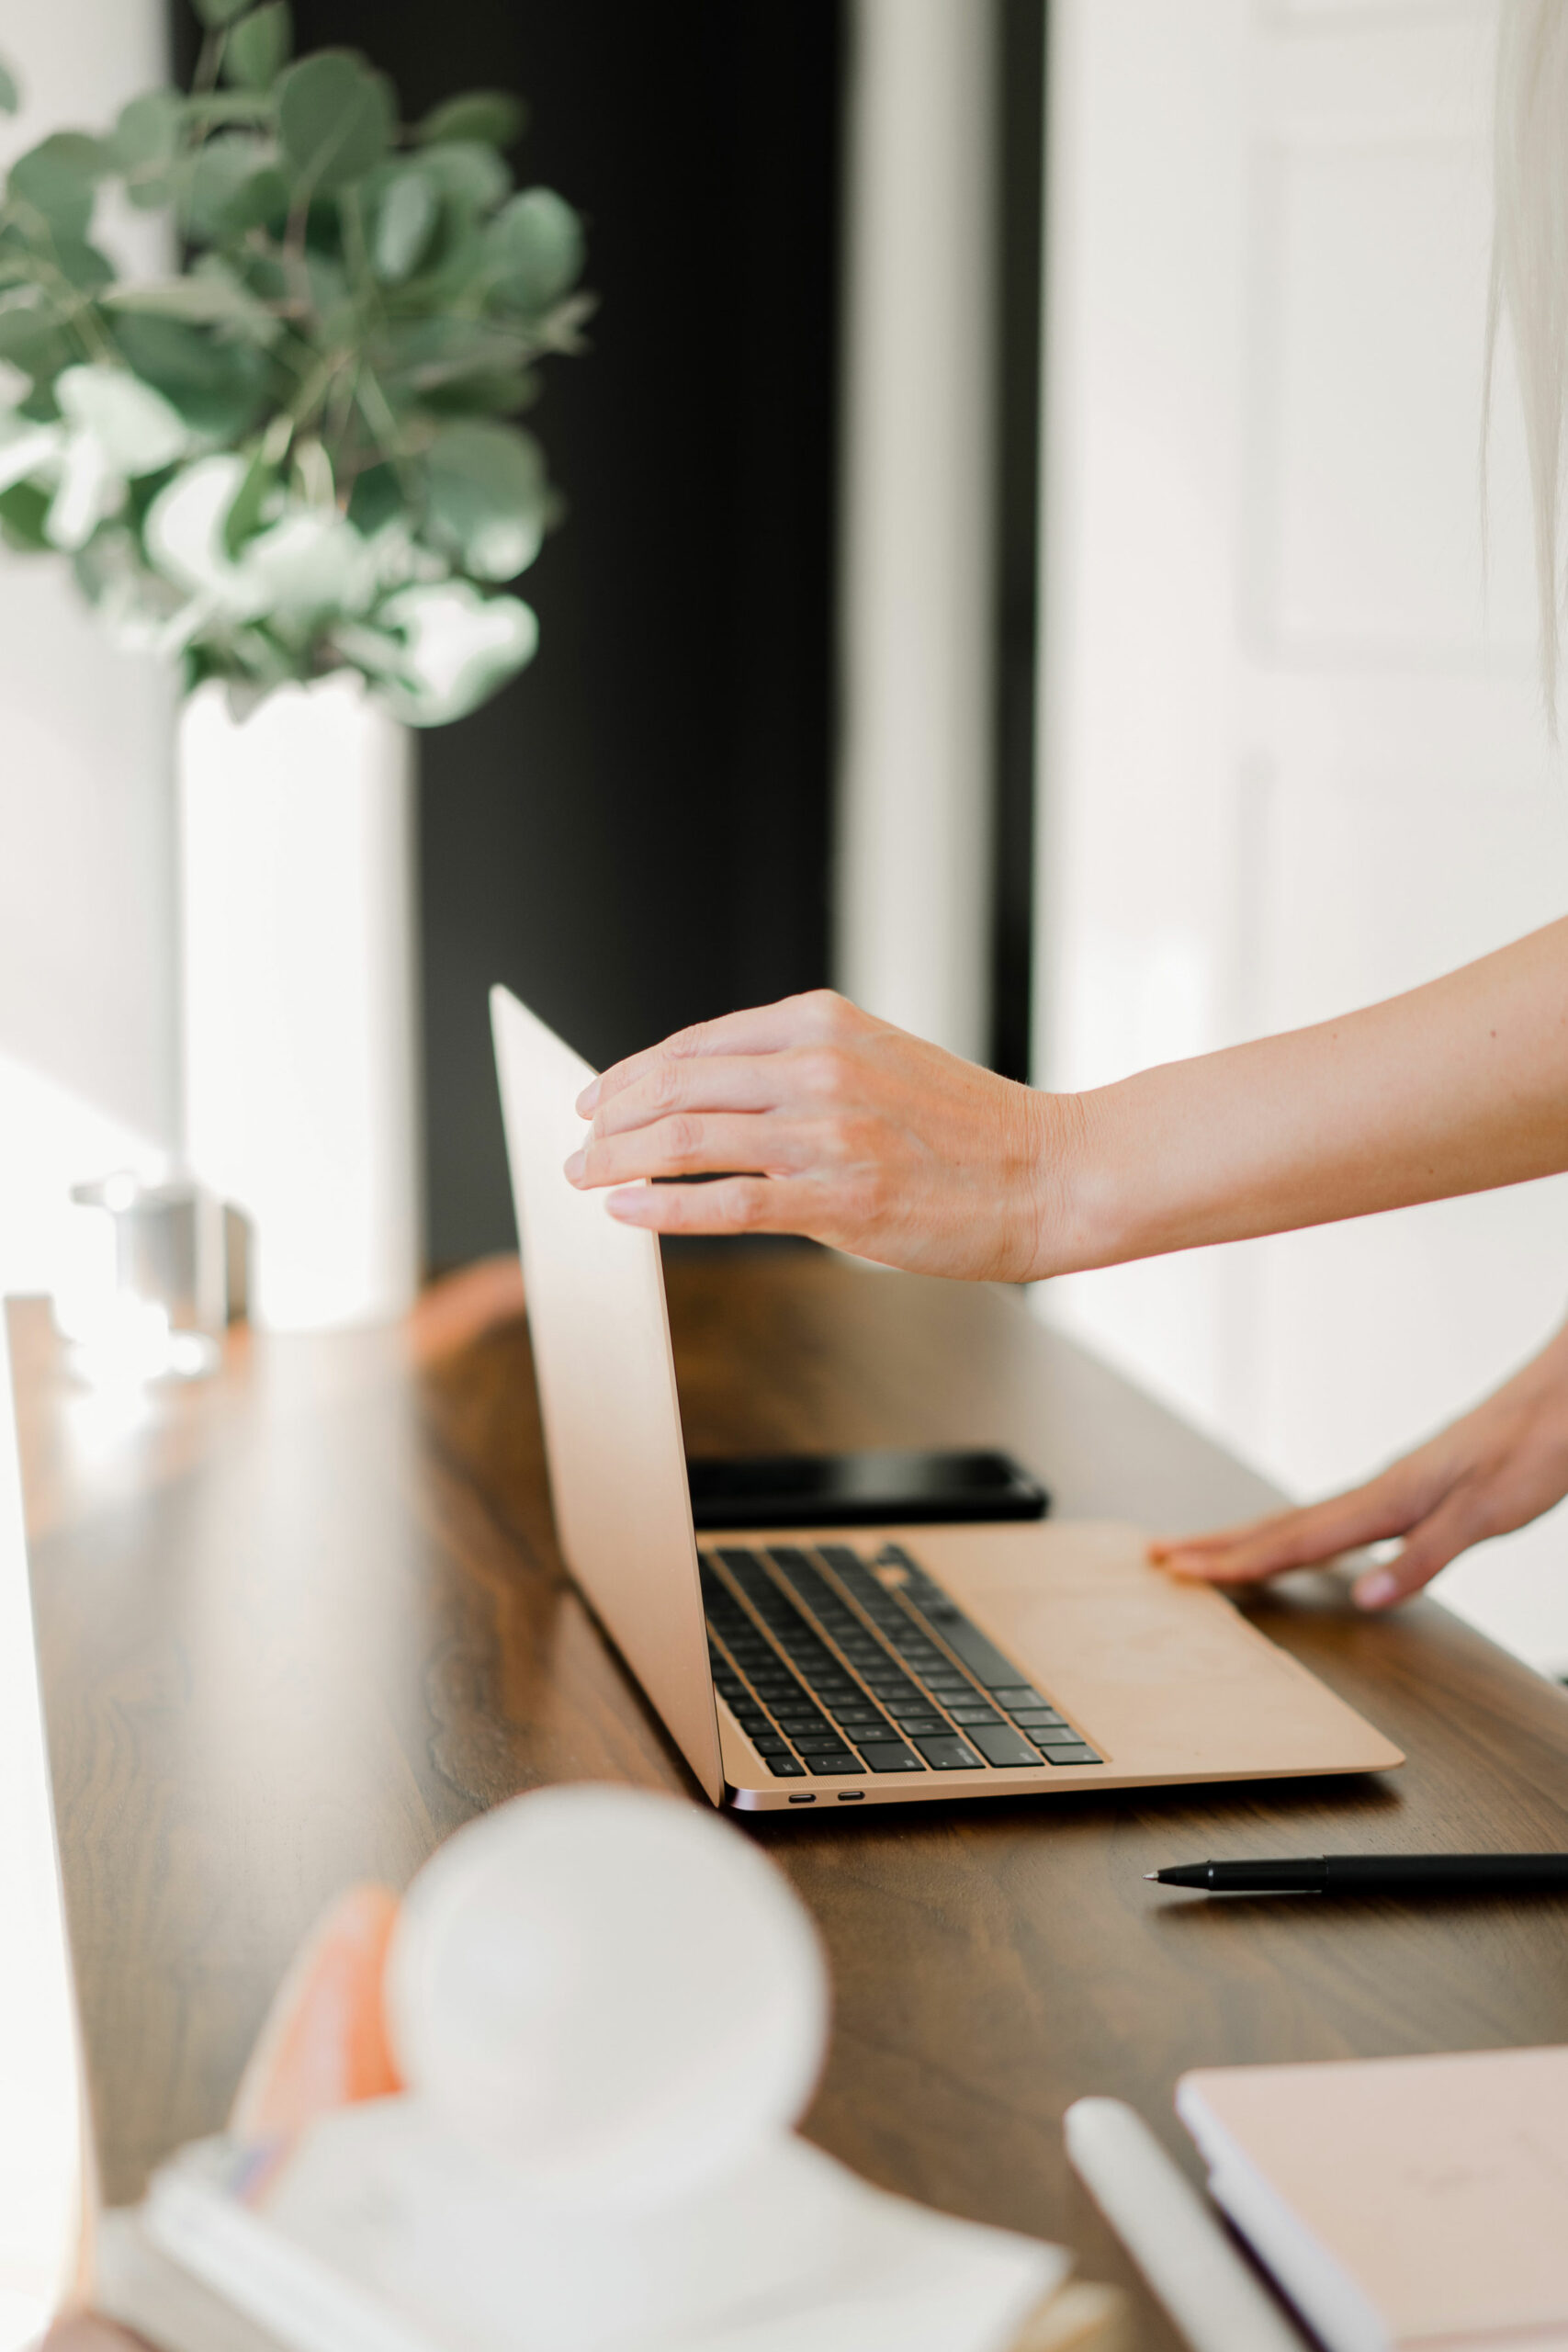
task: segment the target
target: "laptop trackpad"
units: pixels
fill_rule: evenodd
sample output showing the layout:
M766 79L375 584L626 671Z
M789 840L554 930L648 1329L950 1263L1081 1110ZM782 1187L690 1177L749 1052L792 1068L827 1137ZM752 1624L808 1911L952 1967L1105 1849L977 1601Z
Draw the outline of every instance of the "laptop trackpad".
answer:
M1182 1773L1385 1769L1401 1760L1397 1750L1211 1587L1179 1581L1147 1565L1144 1532L1121 1524L1064 1521L1042 1526L967 1531L956 1540L947 1530L924 1530L913 1550L984 1629L1090 1738L1108 1762L1141 1771Z

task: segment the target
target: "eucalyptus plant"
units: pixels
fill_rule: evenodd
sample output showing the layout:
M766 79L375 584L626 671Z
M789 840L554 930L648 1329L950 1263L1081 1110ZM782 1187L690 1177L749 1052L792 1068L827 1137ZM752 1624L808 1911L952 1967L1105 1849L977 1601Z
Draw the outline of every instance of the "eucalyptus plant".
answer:
M122 641L179 658L187 688L220 678L240 710L280 683L355 670L401 718L437 725L472 710L532 657L538 631L531 607L502 589L533 562L555 505L539 442L515 420L536 395L542 357L580 349L583 241L579 217L547 187L514 188L506 156L525 130L521 102L504 93L470 92L404 128L392 84L355 51L325 50L294 60L288 0L195 0L205 32L190 92L158 87L130 100L107 135L57 131L16 161L0 203L0 528L12 548L68 554L84 592ZM113 196L165 223L167 275L122 278L93 234Z

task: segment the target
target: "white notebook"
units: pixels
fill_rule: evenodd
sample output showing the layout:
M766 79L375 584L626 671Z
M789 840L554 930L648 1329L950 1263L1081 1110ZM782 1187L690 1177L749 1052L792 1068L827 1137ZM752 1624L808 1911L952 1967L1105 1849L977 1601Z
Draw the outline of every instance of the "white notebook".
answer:
M389 2099L343 2109L328 2120L338 2139L279 2160L224 2139L196 2143L154 2174L145 2203L133 2217L110 2217L103 2305L175 2352L186 2352L184 2310L148 2304L149 2259L169 2265L226 2310L225 2351L272 2352L542 2352L546 2346L610 2342L571 2314L542 2315L519 2301L528 2267L514 2238L481 2229L479 2267L500 2294L479 2292L474 2242L449 2243L426 2212L399 2209L397 2164L336 2177L344 2132L385 2122L406 2102ZM776 2279L682 2328L614 2329L615 2352L1003 2352L1066 2283L1072 2259L1062 2249L1006 2232L963 2222L874 2189L806 2142L783 2141L773 2170L781 2191L829 2192L842 2222L792 2281ZM615 2260L615 2233L604 2232L605 2257ZM1092 2328L1066 2340L1089 2344Z
M1209 2165L1211 2192L1331 2352L1568 2352L1568 2047L1365 2061L1197 2070L1179 2080L1176 2106Z

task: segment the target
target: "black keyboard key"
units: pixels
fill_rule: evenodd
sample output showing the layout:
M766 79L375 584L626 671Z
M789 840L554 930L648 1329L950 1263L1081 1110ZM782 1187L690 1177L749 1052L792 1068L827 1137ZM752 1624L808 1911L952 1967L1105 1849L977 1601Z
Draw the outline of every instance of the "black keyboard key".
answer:
M1027 1736L1041 1748L1083 1745L1081 1735L1066 1724L1058 1724L1030 1730Z
M1010 1713L1023 1708L1048 1708L1051 1702L1031 1686L1015 1684L1004 1687L990 1686L990 1695Z
M1020 1728L1031 1732L1064 1725L1065 1719L1054 1709L1009 1710L1012 1721Z
M782 1755L769 1756L764 1758L770 1776L783 1778L806 1777L806 1768L797 1758L787 1753Z
M874 1773L919 1771L925 1769L919 1757L902 1741L861 1742L860 1754Z
M750 1736L751 1744L759 1754L766 1756L788 1755L791 1751L787 1742L779 1735L769 1732L759 1732Z
M1017 1668L976 1628L955 1609L938 1617L933 1608L933 1619L945 1642L975 1677L987 1689L1017 1687Z
M1031 1742L1009 1727L998 1723L993 1730L971 1728L966 1735L991 1766L998 1768L1025 1766L1039 1769L1043 1760L1042 1754Z
M995 1709L980 1704L972 1705L961 1701L947 1702L947 1710L953 1721L962 1725L984 1725L1001 1726L1004 1721Z
M1102 1763L1103 1758L1086 1745L1080 1744L1071 1747L1052 1747L1042 1751L1047 1763L1053 1766L1092 1765Z
M807 1769L813 1776L845 1775L863 1776L866 1768L850 1749L844 1748L835 1757L823 1753L810 1753L805 1758Z
M820 1752L843 1753L848 1744L840 1734L830 1728L819 1732L808 1731L797 1731L790 1735L793 1746L804 1756Z
M981 1768L981 1758L963 1739L950 1734L945 1736L916 1738L914 1743L929 1765L935 1770L953 1770Z

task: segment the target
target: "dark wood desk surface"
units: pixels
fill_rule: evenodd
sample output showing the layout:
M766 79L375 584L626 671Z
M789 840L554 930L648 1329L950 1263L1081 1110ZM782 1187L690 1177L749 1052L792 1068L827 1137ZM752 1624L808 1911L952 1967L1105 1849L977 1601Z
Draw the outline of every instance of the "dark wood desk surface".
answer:
M598 1777L691 1792L687 1773L563 1575L552 1536L525 1327L504 1271L434 1293L406 1332L233 1343L222 1375L125 1416L64 1379L41 1307L13 1310L39 1631L63 1865L106 2195L128 2199L164 2152L220 2122L262 2012L298 1938L333 1892L360 1875L403 1883L439 1839L478 1810L540 1781ZM1170 2108L1174 2077L1191 2064L1568 2041L1568 1904L1552 1900L1357 1905L1172 1896L1142 1875L1168 1860L1293 1849L1568 1845L1568 1700L1427 1602L1380 1623L1357 1620L1326 1579L1257 1603L1258 1621L1408 1750L1409 1765L1382 1782L1320 1781L815 1818L753 1817L748 1829L788 1871L825 1933L836 1981L837 2027L810 2132L873 2178L955 2211L1070 2241L1093 2276L1126 2278L1126 2267L1064 2164L1061 2111L1085 2091L1125 2096L1197 2172ZM1196 1526L1268 1505L1259 1481L999 1294L880 1274L807 1251L693 1256L673 1262L670 1290L689 1442L697 1450L979 1441L1006 1442L1049 1480L1061 1511ZM1145 2343L1174 2341L1150 2315Z

